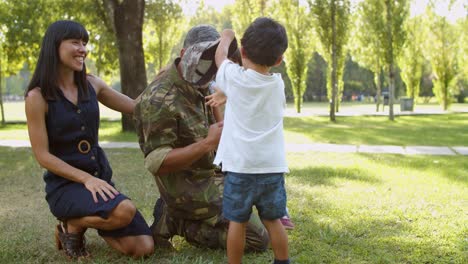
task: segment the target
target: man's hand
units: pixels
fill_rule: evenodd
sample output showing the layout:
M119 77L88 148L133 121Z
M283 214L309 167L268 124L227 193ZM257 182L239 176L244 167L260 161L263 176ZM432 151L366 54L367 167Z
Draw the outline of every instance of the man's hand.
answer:
M211 125L209 129L207 137L205 139L206 144L208 145L210 150L216 150L217 147L219 143L223 127L223 122L218 122L216 123Z
M223 122L217 122L219 123L212 124L209 128L207 136L203 139L195 142L187 146L180 148L175 148L169 151L165 157L162 163L156 173L153 171L151 172L155 175L164 175L168 173L180 171L180 170L190 168L191 165L205 155L210 152L216 150L219 143L222 130L223 126Z
M218 107L224 105L226 102L226 98L227 98L224 93L215 86L213 88L215 89L215 93L205 97L206 101L206 104L212 107Z

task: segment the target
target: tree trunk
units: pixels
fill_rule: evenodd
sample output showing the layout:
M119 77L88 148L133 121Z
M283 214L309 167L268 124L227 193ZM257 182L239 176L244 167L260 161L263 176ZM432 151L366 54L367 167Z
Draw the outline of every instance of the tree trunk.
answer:
M332 72L331 76L332 80L332 96L330 108L330 120L334 122L336 121L335 112L336 108L337 92L337 56L336 51L337 53L336 42L336 30L335 9L335 1L333 0L331 2L331 12L332 34Z
M444 78L444 80L441 85L442 87L442 94L443 100L442 98L443 104L443 110L446 111L448 110L449 101L448 96L448 84Z
M98 50L99 50L96 66L97 76L100 76L102 71L102 48L101 50L102 44L102 39L101 41L97 40L99 41L98 46L99 47Z
M393 60L389 68L389 120L393 121L394 119L394 96L394 67Z
M392 23L392 11L391 0L386 0L387 18L387 40L389 45L389 49L387 50L388 54L388 61L387 61L389 68L389 120L393 121L394 119L394 111L393 107L394 93L394 74L393 51L393 46Z
M376 112L379 112L379 107L381 103L381 89L380 74L380 70L379 73L375 72L374 75L374 80L376 84Z
M157 70L158 72L162 69L163 65L162 60L163 60L162 56L163 58L163 53L162 49L163 51L162 44L163 46L162 34L158 34L159 49L158 60L158 70Z
M296 86L297 96L295 98L295 103L296 111L297 113L301 113L302 98L301 91L300 82L301 81L297 82L295 86Z
M339 113L340 108L341 104L341 100L343 96L343 92L342 92L340 87L339 84L338 80L339 78L337 73L335 81L336 80L337 83L337 92L335 104L335 113ZM338 58L336 58L337 61ZM335 56L337 57L337 55Z
M120 70L122 93L134 99L139 96L141 92L147 87L147 81L142 38L145 2L144 0L104 0L104 6L108 13L107 17L110 19L118 45ZM131 115L122 114L122 127L124 131L134 131L134 124Z

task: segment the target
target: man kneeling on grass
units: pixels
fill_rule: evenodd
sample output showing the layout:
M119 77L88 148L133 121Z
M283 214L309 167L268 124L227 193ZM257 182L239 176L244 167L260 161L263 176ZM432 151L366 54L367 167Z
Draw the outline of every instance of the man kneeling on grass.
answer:
M156 247L171 247L170 241L175 234L184 237L186 241L195 246L213 248L226 248L228 221L222 217L222 198L224 177L219 168L213 164L214 152L218 144L222 128L222 122L216 123L212 109L205 104L205 98L209 93L208 87L217 70L214 60L214 56L220 35L213 26L200 25L191 29L186 36L180 58L159 73L156 78L143 93L135 109L136 126L141 148L145 156L145 166L154 175L160 196L156 202L153 214L154 220L151 229ZM267 233L257 214L253 214L247 225L246 248L255 251L265 251L269 242ZM234 53L237 47L233 45L230 54Z

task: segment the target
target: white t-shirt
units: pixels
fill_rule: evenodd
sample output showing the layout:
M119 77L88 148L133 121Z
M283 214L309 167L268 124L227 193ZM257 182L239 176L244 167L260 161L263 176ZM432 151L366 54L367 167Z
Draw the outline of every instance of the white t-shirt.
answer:
M240 173L275 173L288 172L285 154L285 147L283 131L283 117L286 104L284 90L284 84L280 74L275 72L267 76L250 69L246 69L226 59L219 68L216 77L217 86L224 92L227 97L224 119L224 125L214 164L222 164L223 171L228 171Z

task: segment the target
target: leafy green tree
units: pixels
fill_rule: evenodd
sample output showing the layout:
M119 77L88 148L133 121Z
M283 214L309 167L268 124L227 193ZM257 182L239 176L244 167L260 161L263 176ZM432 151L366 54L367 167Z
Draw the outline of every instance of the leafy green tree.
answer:
M145 37L144 42L145 58L150 64L154 64L156 72L167 64L171 56L172 47L180 40L182 33L186 28L182 25L186 25L180 4L176 2L168 0L147 0L147 5L145 15L146 21L144 28Z
M382 86L381 73L383 68L385 51L381 43L381 33L379 29L384 27L384 20L380 18L382 17L381 11L383 7L378 2L372 5L361 2L357 7L357 11L354 18L351 20L355 23L352 34L353 36L350 40L350 49L354 60L364 67L370 69L374 76L374 81L376 89L376 111L379 112L382 96Z
M464 78L468 78L468 4L466 4L467 14L464 19L459 22L459 31L461 32L462 36L460 39L460 43L459 45L460 49L459 64L463 74Z
M40 0L36 1L32 0L18 1L9 0L4 2L4 8L9 11L3 14L0 22L6 29L5 36L4 49L5 55L8 61L9 72L18 72L22 67L23 63L30 65L34 65L36 61L40 46L40 41L50 19L58 17L52 13L56 8L47 9L46 6L54 1L46 0ZM42 16L33 16L29 15L34 11L40 13Z
M4 60L4 50L5 36L6 28L3 23L4 22L0 21L0 101L1 121L1 125L4 126L5 124L5 119L3 101L3 77L2 64ZM0 18L6 17L6 4L4 1L0 1Z
M232 20L232 24L234 29L238 34L242 34L248 26L256 18L260 16L266 16L268 12L267 11L271 2L270 0L236 0L232 6L232 13L233 15Z
M345 50L345 45L348 39L348 24L350 13L350 1L346 0L317 0L313 1L309 0L310 9L315 21L317 34L320 41L319 51L328 63L328 76L327 95L330 101L330 121L336 121L335 112L338 112L339 99L343 91L343 84L342 80L344 63L346 53Z
M0 103L1 119L1 123L3 127L5 124L5 119L3 101L3 78L2 64L4 60L4 46L3 44L5 43L4 39L4 35L5 27L0 25ZM0 7L0 12L0 16L3 15L1 9ZM2 3L0 1L0 6L1 8L2 7Z
M226 28L232 28L232 23L231 18L234 12L233 5L226 5L220 13L211 6L205 4L204 1L200 1L195 13L190 19L189 24L189 28L196 25L203 24L209 24L215 27L220 32ZM236 33L240 34L243 32L238 32Z
M419 97L422 97L424 103L428 103L433 96L434 98L433 87L434 87L432 77L432 71L431 66L429 61L425 58L424 61L422 69L422 76L420 82L420 88Z
M388 74L389 82L389 119L394 121L394 111L393 106L394 102L396 58L400 55L402 47L406 39L406 33L403 27L404 22L407 18L409 14L409 4L408 0L370 0L359 3L362 13L362 18L363 24L367 27L356 29L362 31L362 34L370 34L375 35L372 39L375 43L373 47L378 47L377 51L383 58L383 65Z
M327 63L319 53L313 51L313 55L308 64L308 70L306 84L307 88L304 94L304 99L305 101L309 100L310 101L317 97L317 101L326 101L327 93L327 70L328 66Z
M314 48L310 17L306 7L301 5L300 4L299 0L290 1L288 0L277 0L272 7L273 17L278 17L280 21L286 28L288 36L288 48L285 54L285 58L288 75L291 81L294 97L295 108L298 114L301 112L303 97L306 88L306 84L308 68L308 62L312 55Z
M122 84L122 92L135 99L146 86L146 77L142 41L142 29L145 0L132 1L126 0L122 1L112 0L85 0L81 1L63 0L9 0L1 2L4 6L3 10L9 10L0 20L0 25L6 28L3 50L8 62L9 71L14 72L19 70L26 61L32 71L40 48L40 41L48 25L59 19L71 19L83 23L90 32L101 32L90 36L97 41L97 45L90 44L90 52L97 51L95 65L99 73L107 61L115 61L116 56L110 47L117 46L115 50L119 52L120 69ZM124 130L130 130L133 126L131 117L124 116L122 121ZM40 16L34 16L30 14L40 14ZM112 51L107 53L103 51Z
M54 17L54 8L49 9L45 9L44 5L52 1L50 0L37 0L13 1L0 1L0 98L3 94L3 86L5 78L16 73L22 68L24 64L31 65L35 63L39 49L39 43L42 36L41 34L45 29L44 21ZM30 16L33 11L41 13L41 16ZM2 122L5 123L4 111L2 110ZM3 106L3 102L1 102L1 109Z
M368 69L360 66L358 63L353 61L351 56L348 53L346 59L343 76L344 86L345 86L344 91L348 92L348 96L353 93L358 94L362 94L366 96L376 95L375 94L374 74Z
M444 110L447 110L451 102L451 98L455 86L455 82L457 74L457 46L460 35L455 32L455 27L444 17L438 15L433 11L433 7L427 9L427 15L429 26L429 33L426 40L426 48L425 46L426 55L431 63L432 69L434 76L434 86L433 90L436 97Z
M393 107L395 87L395 62L399 55L406 39L406 33L404 30L403 25L409 14L409 2L406 0L385 0L384 6L385 8L385 27L382 29L385 37L382 45L385 50L385 58L386 68L388 72L389 80L389 119L394 121L394 111Z
M401 71L401 76L406 85L406 94L409 98L413 98L414 103L419 94L423 65L424 61L422 49L423 41L424 37L423 32L423 22L421 17L414 17L406 21L404 26L407 33L408 41L406 41L403 47L402 53L398 60Z
M457 98L459 103L464 103L465 98L468 94L468 2L465 7L467 14L464 18L460 19L457 24L457 31L462 33L460 39L459 37L459 41L458 48L459 46L458 57L458 67L459 71L458 78L458 94Z
M98 22L102 24L102 20L97 18L93 2L90 0L82 1L60 0L10 0L1 2L2 6L1 10L9 10L0 16L0 25L4 36L4 40L1 44L3 48L3 62L8 62L2 71L8 75L14 75L26 65L27 69L34 70L40 48L41 40L46 28L53 22L60 19L71 19L83 23L90 32L91 39L89 47L89 57L91 61L99 54L100 55L110 47L114 47L115 41L108 41L104 34L99 44L103 43L106 45L98 45L107 48L98 48L93 38L98 31L102 36L105 31ZM99 60L91 64L102 68ZM115 52L107 52L115 58L117 57ZM32 16L31 13L40 13L40 16ZM98 56L106 58L109 56ZM104 59L102 61L106 62L108 60ZM111 69L111 67L106 67L106 69Z
M273 67L272 66L271 72L278 73L280 73L284 82L285 87L285 91L286 99L289 100L294 98L291 85L291 82L287 74L287 71L285 62L283 61L279 66Z

